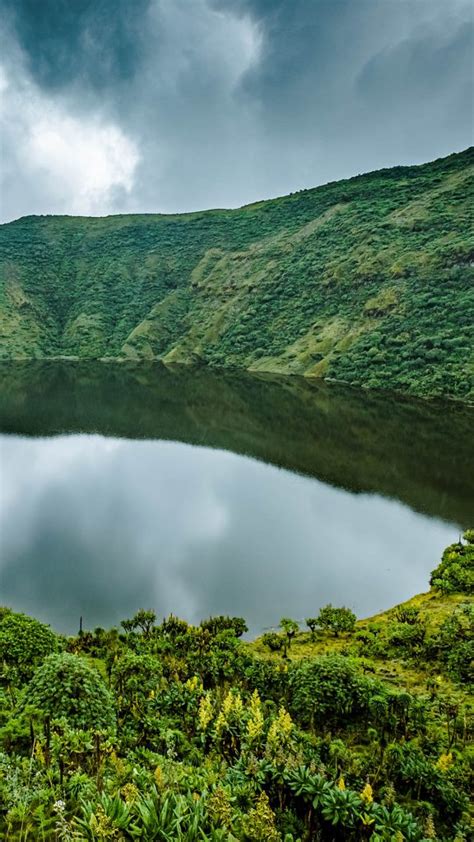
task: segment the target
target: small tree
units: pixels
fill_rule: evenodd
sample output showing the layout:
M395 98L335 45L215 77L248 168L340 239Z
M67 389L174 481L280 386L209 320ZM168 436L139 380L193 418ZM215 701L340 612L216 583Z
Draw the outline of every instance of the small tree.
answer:
M356 615L349 609L345 607L336 608L329 604L321 609L317 618L317 625L323 629L332 631L337 636L342 632L351 632L354 628L356 620Z
M161 625L161 630L163 634L173 639L177 638L179 636L184 635L191 629L187 622L171 614L166 618L164 619Z
M286 636L287 643L285 649L285 656L286 654L286 650L290 648L292 640L298 631L299 629L298 623L293 619L284 617L280 621L280 626L282 630Z
M249 630L244 619L240 617L232 617L220 615L220 616L211 617L201 622L201 627L208 630L213 636L228 630L232 631L235 636L240 637Z
M124 629L127 633L134 632L141 632L145 637L149 637L152 629L156 621L156 613L152 610L139 609L135 615L131 619L122 621L121 624Z
M318 619L316 618L307 618L305 621L311 633L311 638L314 642L316 634L316 629L318 625Z

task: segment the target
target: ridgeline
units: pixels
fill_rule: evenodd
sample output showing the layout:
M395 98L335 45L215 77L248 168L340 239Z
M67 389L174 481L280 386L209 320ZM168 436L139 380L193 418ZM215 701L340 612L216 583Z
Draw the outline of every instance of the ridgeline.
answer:
M0 359L58 358L151 360L302 375L426 397L444 397L473 402L474 253L471 206L474 165L474 147L423 166L391 168L241 208L174 215L125 215L100 218L28 217L0 226Z

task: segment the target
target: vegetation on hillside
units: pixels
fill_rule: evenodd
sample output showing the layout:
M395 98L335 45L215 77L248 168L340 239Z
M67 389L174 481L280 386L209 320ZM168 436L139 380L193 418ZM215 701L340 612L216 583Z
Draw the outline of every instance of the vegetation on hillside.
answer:
M31 358L70 356L87 358L150 359L301 374L424 396L444 396L474 402L473 334L474 308L472 213L473 148L419 167L396 167L234 210L220 210L172 216L142 215L99 218L27 217L0 227L0 357Z
M356 622L349 609L327 606L307 621L309 631L302 631L292 618L282 618L280 629L250 644L241 639L247 628L242 618L214 617L194 627L172 615L158 624L153 611L141 610L117 629L85 631L72 638L61 638L36 621L3 608L0 613L0 835L7 840L144 840L240 842L404 842L463 842L471 832L468 796L472 779L472 698L469 694L472 660L474 536L472 532L446 550L441 565L434 571L431 591L370 620Z

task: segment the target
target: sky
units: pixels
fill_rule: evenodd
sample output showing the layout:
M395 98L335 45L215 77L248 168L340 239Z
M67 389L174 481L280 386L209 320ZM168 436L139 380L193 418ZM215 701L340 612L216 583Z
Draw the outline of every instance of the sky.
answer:
M472 143L473 5L469 0L95 0L0 0L0 222L31 214L74 214L95 215L135 212L178 212L215 207L232 207L387 166L424 162L468 147Z

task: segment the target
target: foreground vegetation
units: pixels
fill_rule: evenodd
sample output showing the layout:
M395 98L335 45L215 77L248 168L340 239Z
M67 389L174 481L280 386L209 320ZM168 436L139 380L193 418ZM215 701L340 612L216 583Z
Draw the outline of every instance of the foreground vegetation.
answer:
M268 632L253 644L240 640L247 627L241 618L214 617L194 627L171 615L159 625L153 612L142 610L118 629L84 632L65 639L32 618L3 609L0 614L0 836L9 840L194 840L269 842L305 840L394 842L430 840L467 840L470 832L468 797L472 771L470 671L472 664L474 532L467 532L463 540L449 547L432 576L431 591L372 619L356 622L351 610L327 606L307 622L309 631L302 631L291 617L282 619L279 631Z
M0 357L12 359L69 356L85 358L150 359L301 374L424 396L446 396L473 403L473 347L474 301L471 197L474 149L418 167L396 167L230 211L220 210L174 216L150 215L120 216L97 219L65 217L27 217L0 227Z

